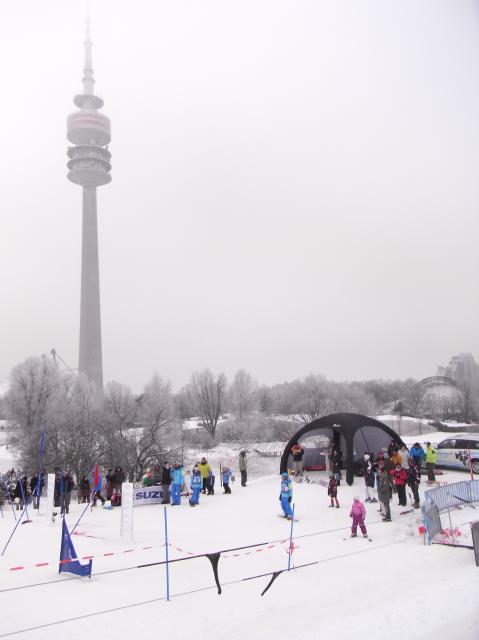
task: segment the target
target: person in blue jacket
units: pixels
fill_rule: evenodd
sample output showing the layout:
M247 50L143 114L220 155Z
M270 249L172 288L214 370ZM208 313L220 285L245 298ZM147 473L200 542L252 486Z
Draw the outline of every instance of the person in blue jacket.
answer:
M421 445L417 442L411 447L411 448L409 452L411 457L413 458L420 468L421 466L425 456L425 452Z
M171 472L171 506L181 505L181 489L184 483L184 474L182 466L177 462L174 466Z
M287 472L283 472L281 475L281 486L280 497L279 497L284 514L284 517L291 519L293 518L293 513L292 509L290 505L292 500L292 484Z
M190 507L193 507L199 504L199 496L202 489L203 484L203 480L199 469L197 465L195 465L192 472L190 483L190 487L192 491L192 494L189 500Z
M227 466L223 467L222 468L222 480L224 492L226 494L231 494L231 489L229 485L232 474L231 469Z

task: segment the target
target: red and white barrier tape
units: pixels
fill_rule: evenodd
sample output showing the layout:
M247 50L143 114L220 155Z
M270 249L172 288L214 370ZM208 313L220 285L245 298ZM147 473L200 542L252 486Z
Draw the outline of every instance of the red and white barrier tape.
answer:
M128 554L133 552L150 550L153 549L164 548L165 544L157 546L147 546L135 549L126 549L121 551L100 553L99 554L79 556L75 558L70 558L62 560L57 560L41 562L37 562L30 565L22 565L10 567L2 570L10 572L56 565L66 564L77 561L103 558ZM268 550L285 543L288 540L286 539L274 544L273 544L247 552L230 554L221 554L225 558L235 558L244 555L253 555L256 553ZM168 542L168 546L180 552L190 556L197 556L203 554L187 551Z

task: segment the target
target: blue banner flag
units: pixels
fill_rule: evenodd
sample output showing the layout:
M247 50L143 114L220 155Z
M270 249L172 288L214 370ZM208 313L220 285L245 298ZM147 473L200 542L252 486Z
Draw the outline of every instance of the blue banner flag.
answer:
M77 558L77 555L67 527L65 519L63 520L59 569L59 573L64 572L69 572L81 576L86 576L91 577L92 567L92 560L90 559L87 565L82 565Z

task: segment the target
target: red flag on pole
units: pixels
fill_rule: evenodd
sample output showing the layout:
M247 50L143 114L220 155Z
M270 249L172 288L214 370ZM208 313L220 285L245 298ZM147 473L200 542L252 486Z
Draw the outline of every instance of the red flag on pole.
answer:
M95 462L94 469L93 478L94 486L97 487L98 487L100 476L98 466Z

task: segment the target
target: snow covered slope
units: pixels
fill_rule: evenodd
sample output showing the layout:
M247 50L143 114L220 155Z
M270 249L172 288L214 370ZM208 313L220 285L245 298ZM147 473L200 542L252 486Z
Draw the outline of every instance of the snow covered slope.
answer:
M262 598L260 594L271 577L243 581L247 578L287 568L287 541L291 523L279 518L279 477L275 475L251 481L246 488L233 483L231 495L201 496L200 505L191 509L184 498L180 507L167 507L171 559L270 541L271 545L222 554L218 569L224 592L218 597L209 560L203 557L170 564L172 601L165 602L165 566L154 566L111 573L107 572L164 560L163 506L155 505L135 508L134 541L125 545L119 538L120 510L88 509L73 538L79 555L94 555L92 580L57 574L61 524L47 525L44 515L32 516L33 523L20 525L0 564L1 638L23 629L19 637L29 640L44 638L78 640L88 637L153 639L158 637L207 639L252 640L300 638L304 640L332 639L346 637L397 640L457 638L472 640L478 637L479 623L478 607L479 573L470 550L424 545L418 533L420 513L401 515L394 499L392 523L382 523L375 504L368 506L366 523L372 542L362 538L350 539L350 506L354 495L364 496L362 481L351 487L339 486L340 509L329 509L326 489L319 484L294 484L294 500L299 521L294 524L294 566L317 561L314 565L282 573ZM0 522L0 541L2 549L14 525L13 514L6 510ZM467 538L468 522L476 516L473 510L463 509L454 513L455 523ZM72 528L83 507L74 504L66 522ZM463 474L448 473L447 480L464 479ZM45 567L30 566L43 561L54 561ZM23 570L8 571L13 566L32 567ZM17 587L49 582L23 590Z

